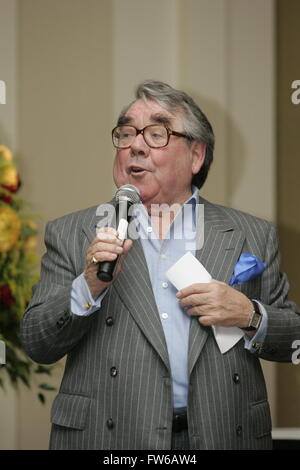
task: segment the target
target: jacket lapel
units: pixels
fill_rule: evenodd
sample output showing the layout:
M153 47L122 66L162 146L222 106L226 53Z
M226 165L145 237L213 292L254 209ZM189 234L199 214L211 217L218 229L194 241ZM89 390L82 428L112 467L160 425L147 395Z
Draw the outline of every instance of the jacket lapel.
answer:
M92 207L89 211L82 224L82 229L86 235L90 243L95 237L97 232L97 228L100 228L106 226L110 226L115 227L116 223L115 222L115 200L111 200L111 201L105 204L100 204L102 205Z
M241 253L245 237L245 233L233 224L228 222L228 218L223 215L217 207L201 199L199 203L204 203L204 234L203 247L196 251L197 258L211 275L213 279L228 283L234 270L234 267ZM190 374L212 329L210 328L201 326L197 319L193 317L191 323L189 342L189 374ZM202 230L199 224L203 223L203 219L198 219L198 230Z
M128 253L126 257L120 273L114 282L114 288L126 306L144 334L162 359L168 369L170 370L168 352L165 338L153 292L146 261L140 240L135 240L131 249Z
M119 296L142 331L162 359L169 371L170 367L166 342L153 292L146 261L141 243L136 232L134 233L133 223L131 229L134 236L133 244L125 259L121 271L115 280L112 286L115 292ZM97 212L98 215L93 217L90 224L83 228L90 242L94 239L96 234L96 227L111 226L115 226L114 215L114 200L108 204L112 206L113 210L111 211L108 205L102 205L98 207Z

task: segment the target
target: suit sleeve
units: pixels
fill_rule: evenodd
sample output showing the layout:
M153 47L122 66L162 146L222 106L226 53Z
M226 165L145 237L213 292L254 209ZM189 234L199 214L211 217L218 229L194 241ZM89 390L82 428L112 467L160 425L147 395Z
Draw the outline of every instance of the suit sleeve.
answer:
M280 258L278 248L278 240L275 227L271 223L268 239L266 246L266 261L267 267L262 276L262 295L260 299L266 310L268 315L268 325L266 335L263 344L259 347L258 355L263 359L282 362L291 362L294 350L292 346L293 342L300 338L300 311L298 306L288 298L289 284L286 274L280 272Z
M33 296L21 322L21 338L24 349L35 362L49 364L58 361L74 347L89 330L95 318L96 312L87 316L80 316L72 314L70 305L71 299L72 282L76 276L72 256L68 251L74 245L75 241L68 238L68 242L60 236L58 224L54 221L47 224L45 235L46 254L42 257L40 282L33 287Z

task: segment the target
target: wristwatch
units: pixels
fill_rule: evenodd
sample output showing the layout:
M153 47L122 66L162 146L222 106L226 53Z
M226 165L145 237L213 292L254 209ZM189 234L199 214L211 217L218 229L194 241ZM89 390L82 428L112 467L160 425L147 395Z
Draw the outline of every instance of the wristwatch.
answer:
M247 327L241 328L242 330L247 331L252 331L257 330L260 324L262 319L262 315L260 311L259 306L257 302L253 300L251 300L251 301L253 305L253 311L250 317L249 322Z

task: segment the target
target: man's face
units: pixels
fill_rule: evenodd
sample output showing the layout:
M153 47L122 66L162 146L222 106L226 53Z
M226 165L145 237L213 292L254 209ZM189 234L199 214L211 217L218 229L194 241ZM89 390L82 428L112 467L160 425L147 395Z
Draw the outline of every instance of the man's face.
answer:
M139 134L135 139L130 148L122 149L117 149L114 163L113 174L114 180L117 187L127 184L133 184L140 190L141 198L145 206L149 209L151 204L160 204L165 203L170 204L177 203L182 204L191 194L191 181L194 174L198 173L203 163L205 154L205 145L194 141L190 146L185 138L171 135L167 146L160 148L150 148L144 140L143 135ZM171 114L157 103L153 101L136 100L126 113L127 123L139 129L152 124L163 123L172 130L184 133L180 115ZM144 171L135 172L136 167Z

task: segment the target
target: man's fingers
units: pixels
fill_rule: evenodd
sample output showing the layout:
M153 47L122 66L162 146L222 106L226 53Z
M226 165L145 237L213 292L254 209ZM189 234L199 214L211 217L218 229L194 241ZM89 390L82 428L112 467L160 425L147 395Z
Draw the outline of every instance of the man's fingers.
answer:
M198 317L198 320L201 325L206 326L218 325L218 324L222 323L223 318L224 319L219 311L208 311L206 308L204 309L198 306L197 307L193 307L185 310L186 314L190 316L194 316Z
M92 265L100 262L107 261L114 261L120 255L120 264L123 264L123 259L130 249L132 245L132 240L125 240L123 247L118 245L98 242L91 248L87 255L87 263Z
M123 248L123 253L120 257L116 268L116 274L118 274L119 273L124 262L126 256L129 250L131 249L132 245L132 240L126 239L128 240L125 240Z
M201 294L197 293L199 294L195 294L189 295L188 296L181 299L179 299L179 303L182 307L209 304L209 295L205 293Z
M124 255L126 255L131 248L132 246L132 242L133 244L132 240L128 239L126 239L123 246L124 251Z
M111 252L119 254L123 253L123 247L118 244L114 243L98 242L92 247L91 252L92 254L96 254L100 252Z
M96 275L98 268L98 263L105 261L114 261L119 257L115 270L114 277L119 273L124 260L125 256L132 246L132 241L128 239L124 241L119 239L117 230L111 227L102 227L97 231L97 235L88 248L86 256L86 274L91 283L100 282L96 279Z
M211 290L211 284L213 283L195 283L185 288L180 290L176 295L176 297L181 299L193 294L199 294L203 293L208 292Z
M118 238L114 233L104 232L99 232L97 236L92 242L91 245L93 246L97 244L98 243L115 243L119 245L123 245L123 241Z
M202 315L204 316L199 316L198 319L199 323L204 326L210 326L217 325L217 322L215 317L211 316L206 316Z
M111 227L102 227L98 229L97 230L97 237L98 235L98 234L107 233L113 234L113 235L117 236L117 230L115 228Z
M100 241L103 242L110 242L112 241L122 244L122 242L117 236L112 233L108 233L99 233L96 238L95 238L93 243L95 243L95 244Z
M92 259L97 263L105 261L112 261L117 258L118 254L114 252L102 251L103 252L98 252L93 255Z

